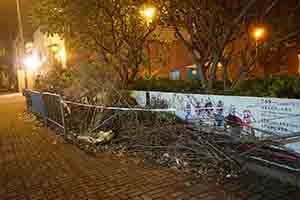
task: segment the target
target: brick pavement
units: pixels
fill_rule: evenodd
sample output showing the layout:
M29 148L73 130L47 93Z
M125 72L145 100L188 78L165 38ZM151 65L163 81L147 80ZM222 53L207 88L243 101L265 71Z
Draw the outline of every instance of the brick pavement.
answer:
M133 161L128 158L118 158L107 153L100 153L95 156L91 156L72 145L64 143L50 130L37 126L31 122L25 122L20 116L23 112L25 107L23 97L16 95L1 95L0 101L0 200L52 200L56 199L67 200L71 199L78 200L82 199L87 200L123 200L127 199L138 200L219 200L251 199L272 200L298 200L300 195L299 189L291 187L263 177L257 178L252 175L246 175L238 181L229 181L223 186L217 186L213 183L207 183L200 180L196 184L191 184L168 169L151 166Z
M136 163L125 158L120 159L106 153L99 153L96 157L90 156L72 145L63 142L59 140L54 133L45 128L40 128L34 125L30 122L24 122L20 115L24 110L24 102L22 96L0 96L0 114L1 118L0 129L0 200L8 199L27 200L61 199L65 200L72 199L103 199L120 200L124 199L143 200L150 200L159 199L166 200L183 199L224 199L224 193L213 185L202 184L193 190L185 186L184 180L169 170Z

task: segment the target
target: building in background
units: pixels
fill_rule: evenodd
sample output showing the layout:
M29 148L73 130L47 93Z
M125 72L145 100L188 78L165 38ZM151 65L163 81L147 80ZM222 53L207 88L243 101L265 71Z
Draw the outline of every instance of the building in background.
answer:
M189 51L180 40L176 39L174 31L167 29L161 32L160 36L162 40L170 40L171 37L173 41L167 51L162 52L163 47L160 44L153 42L148 45L149 51L148 49L150 67L146 66L142 67L141 72L141 77L146 77L145 74L149 74L149 68L153 76L151 78L168 78L172 80L192 80L199 79L195 63ZM300 41L295 40L284 45L287 46L282 47L282 51L277 50L267 58L259 62L257 66L249 75L250 79L263 78L268 75L284 75L295 76L300 75ZM228 66L229 79L235 80L239 74L239 67L236 66L240 65L239 60L233 60L231 65ZM222 63L219 64L217 71L217 79L222 80L223 78L223 70ZM165 61L161 62L161 57L165 57ZM244 44L240 44L237 46L241 46Z
M8 41L0 41L0 90L7 90L11 88L11 85L13 85L13 79L12 60L12 49Z
M43 74L47 73L51 68L53 65L57 64L61 65L62 68L66 68L66 54L65 41L57 35L54 35L50 36L46 34L41 31L41 28L39 28L34 32L33 37L33 49L32 54L36 55L40 59L42 63L41 67L37 70L38 73Z
M26 88L26 78L27 80L28 89L33 89L36 79L39 75L43 75L50 71L52 66L56 64L61 65L62 68L66 67L66 52L64 42L58 35L49 36L42 32L39 27L33 34L31 38L26 38L25 43L25 53L23 56L21 51L22 47L20 38L17 36L13 43L13 50L14 48L13 57L13 62L14 68L16 72L18 81L18 86L19 92Z

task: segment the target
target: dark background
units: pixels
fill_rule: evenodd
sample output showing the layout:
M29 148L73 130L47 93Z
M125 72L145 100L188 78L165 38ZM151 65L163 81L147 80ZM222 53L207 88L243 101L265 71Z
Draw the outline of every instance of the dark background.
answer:
M8 40L12 40L15 36L17 32L17 24L18 26L17 18L17 14L16 1L14 0L0 0L0 41L4 42ZM28 16L31 12L32 4L35 0L20 0L22 16L24 29L24 35L26 36L30 36L32 32L32 28Z

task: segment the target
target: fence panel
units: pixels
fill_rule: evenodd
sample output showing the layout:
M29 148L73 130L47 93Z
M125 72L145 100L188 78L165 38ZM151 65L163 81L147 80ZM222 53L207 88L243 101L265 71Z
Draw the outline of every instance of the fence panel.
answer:
M47 116L46 117L46 112L43 100L43 94L38 92L31 92L31 104L32 102L31 112L37 114L44 119L44 122L46 122Z
M46 112L47 117L47 121L63 129L64 133L66 132L65 127L64 111L62 102L62 98L60 95L49 93L43 93L43 100Z
M61 96L56 94L39 92L28 90L24 90L23 95L26 99L27 110L30 112L35 114L43 118L45 124L48 125L53 125L62 129L65 134L66 132L64 114L64 109Z

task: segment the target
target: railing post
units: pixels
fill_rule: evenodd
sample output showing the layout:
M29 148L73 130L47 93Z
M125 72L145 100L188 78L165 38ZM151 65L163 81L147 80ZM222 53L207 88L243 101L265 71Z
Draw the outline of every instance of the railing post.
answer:
M47 113L48 113L46 106L46 103L44 101L44 93L42 92L40 92L41 97L42 115L45 126L47 127L48 121Z
M67 133L67 127L65 121L64 104L63 106L64 103L63 99L60 95L59 98L60 109L62 121L62 126L64 127L63 130L64 135L68 134Z

